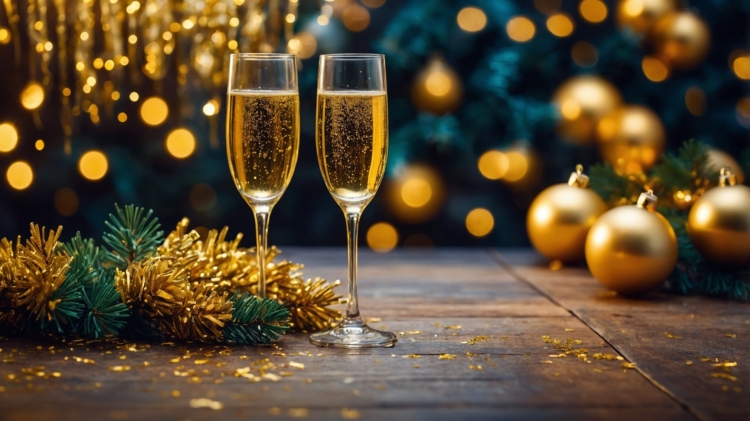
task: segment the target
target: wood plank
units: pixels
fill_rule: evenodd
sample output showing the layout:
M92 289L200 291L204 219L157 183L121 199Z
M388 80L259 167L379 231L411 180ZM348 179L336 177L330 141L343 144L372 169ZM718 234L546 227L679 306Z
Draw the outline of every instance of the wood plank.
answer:
M639 298L625 298L609 292L582 268L567 268L557 271L550 271L541 257L531 252L502 251L500 256L511 266L514 272L569 310L595 330L627 358L636 363L640 370L683 402L704 419L729 420L750 420L750 367L750 304L695 296L690 297L654 292ZM736 367L714 367L723 361L736 362ZM700 358L711 358L704 362Z

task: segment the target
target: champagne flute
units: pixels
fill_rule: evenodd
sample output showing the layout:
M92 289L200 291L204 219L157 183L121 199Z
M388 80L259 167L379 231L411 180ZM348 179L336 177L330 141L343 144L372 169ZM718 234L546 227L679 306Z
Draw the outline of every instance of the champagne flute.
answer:
M290 54L232 54L230 58L228 89L227 134L227 152L230 170L237 189L253 211L256 225L257 263L259 271L257 293L259 297L266 298L266 253L269 217L273 207L279 200L289 184L297 161L299 145L299 102L296 57Z
M357 294L357 249L358 229L361 213L374 196L382 180L386 164L388 141L387 101L384 56L377 54L333 54L320 56L316 126L316 146L319 165L327 188L346 216L348 239L348 303L344 320L332 330L311 335L310 342L318 346L346 348L391 347L397 340L393 333L375 330L365 324L359 313Z

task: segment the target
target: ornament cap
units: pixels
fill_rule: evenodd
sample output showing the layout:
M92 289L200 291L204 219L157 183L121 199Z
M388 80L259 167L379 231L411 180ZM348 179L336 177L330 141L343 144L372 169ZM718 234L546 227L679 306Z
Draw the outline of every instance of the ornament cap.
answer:
M731 167L725 166L720 169L719 186L723 187L728 186L735 186L737 183L737 176L732 172Z
M571 186L582 188L586 188L588 186L590 178L587 175L583 174L583 167L580 163L576 167L576 171L572 173L569 178L568 183Z
M653 192L653 190L648 190L647 192L641 193L637 201L637 205L639 208L643 208L648 210L652 212L656 210L658 200L657 196Z

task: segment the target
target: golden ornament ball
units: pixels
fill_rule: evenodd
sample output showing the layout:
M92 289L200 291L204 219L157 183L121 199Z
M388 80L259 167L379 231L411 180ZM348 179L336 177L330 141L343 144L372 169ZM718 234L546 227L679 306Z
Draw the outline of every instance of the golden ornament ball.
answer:
M750 265L750 187L736 184L736 176L726 167L721 170L719 186L708 191L693 205L688 218L687 227L688 233L693 244L703 257L715 264L729 268L736 268Z
M710 148L708 152L708 165L712 167L713 170L718 171L725 167L729 167L731 171L736 177L737 184L743 184L745 179L745 175L739 163L729 154L721 150L713 148Z
M618 26L622 29L627 28L634 33L647 35L658 19L665 15L678 10L677 0L620 0L617 6L616 15L616 21Z
M628 174L637 174L645 171L655 165L665 149L666 139L665 130L659 117L651 110L642 106L628 105L613 112L600 120L597 127L597 133L599 141L600 154L604 160L612 165L618 172Z
M700 17L690 12L678 12L665 15L657 21L652 30L652 36L654 47L658 53L670 63L671 67L678 69L690 69L701 63L709 51L711 38L709 27Z
M597 194L587 188L589 179L586 175L582 174L582 168L579 164L576 172L572 173L567 184L558 184L545 189L535 198L530 207L527 218L527 231L532 244L538 252L551 260L559 260L565 262L576 262L584 258L586 237L590 228L601 214L607 210L607 206Z
M436 56L431 59L426 66L416 77L413 83L411 93L411 98L413 103L417 109L439 115L447 114L458 109L461 103L463 92L462 83L457 73L441 58Z
M666 280L675 267L678 256L678 248L675 232L668 222L662 215L655 211L656 197L651 192L641 194L637 205L621 206L608 211L598 218L588 233L585 248L586 261L593 276L607 287L624 295L644 293L656 287Z
M559 87L554 94L552 100L560 114L557 130L559 135L569 143L585 145L593 143L595 139L596 127L599 119L617 109L622 103L621 95L614 85L600 77L591 75L571 77Z

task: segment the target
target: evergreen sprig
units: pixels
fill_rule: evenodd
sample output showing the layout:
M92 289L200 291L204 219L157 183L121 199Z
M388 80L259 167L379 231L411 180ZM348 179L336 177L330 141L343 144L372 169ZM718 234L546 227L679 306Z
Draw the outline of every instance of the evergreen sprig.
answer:
M152 218L153 210L146 211L142 208L131 205L126 205L123 211L116 203L117 216L109 215L110 220L104 223L110 231L104 234L103 241L109 246L111 250L103 250L101 254L104 265L125 269L133 262L139 261L154 254L157 248L164 241L164 234L156 217Z
M249 345L267 343L277 339L289 329L289 312L285 307L276 301L267 299L261 299L251 294L238 292L232 295L229 300L233 302L232 320L224 326L223 333L225 342L238 344Z
M97 280L84 288L82 295L84 307L80 332L85 336L96 339L111 335L116 337L126 325L130 312L127 306L123 303L121 295L114 286L114 269L102 269Z
M609 163L603 164L596 164L589 168L590 180L590 188L612 206L627 203L633 203L641 192L643 192L643 186L635 181L635 179L619 175Z

